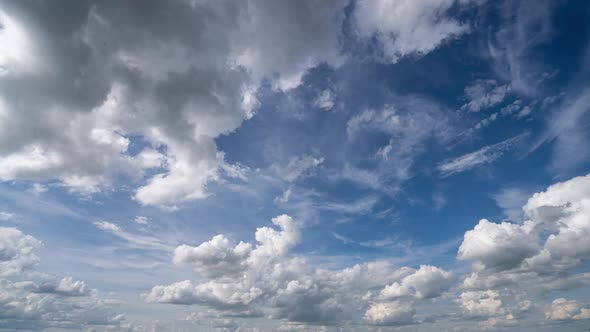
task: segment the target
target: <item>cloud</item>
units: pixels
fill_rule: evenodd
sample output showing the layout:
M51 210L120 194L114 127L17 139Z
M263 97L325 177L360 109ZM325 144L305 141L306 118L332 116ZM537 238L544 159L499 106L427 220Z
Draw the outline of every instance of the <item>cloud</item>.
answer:
M438 164L438 169L441 173L443 177L449 176L469 170L478 166L492 162L499 158L516 143L529 134L525 133L510 138L495 144L486 146L474 152L468 153L450 160L446 160Z
M501 295L497 292L499 291L488 290L484 291L472 291L460 293L459 302L464 315L468 317L490 317L504 314L507 311L503 308L503 304L499 296Z
M350 144L359 139L361 134L365 140L372 135L383 134L389 136L389 143L378 150L375 156L381 161L376 171L379 184L382 188L384 183L405 181L413 176L413 167L416 159L425 152L427 143L434 139L438 143L443 144L449 140L452 135L453 127L450 119L440 106L424 98L414 96L401 98L393 98L391 105L386 105L380 110L368 109L350 118L347 123L347 136ZM345 170L350 177L359 172L349 167ZM365 176L366 184L373 184L370 177Z
M553 3L545 3L541 5L535 6L525 2L505 2L500 5L499 17L501 21L500 28L493 32L488 34L487 55L492 61L493 69L498 76L509 83L514 91L527 95L535 95L537 88L551 70L532 55L534 48L549 40L553 32L552 23Z
M590 319L590 308L586 308L580 307L578 303L574 300L568 300L564 298L560 298L553 300L550 307L545 312L545 318L548 320L554 320L558 321L571 320Z
M11 227L0 227L0 277L15 275L19 274L25 270L34 266L39 262L39 258L33 253L33 250L41 245L41 242L29 235L24 234L18 229Z
M538 294L542 292L564 291L585 286L585 273L575 270L585 265L583 261L590 256L590 248L585 240L590 234L590 211L588 202L590 197L590 174L573 178L550 186L544 191L533 194L523 207L524 221L517 223L493 223L483 219L471 230L467 231L456 258L474 261L472 273L464 278L462 288L469 291L463 293L458 300L462 305L466 314L473 316L487 316L508 314L514 317L521 312L516 306L505 307L502 302L516 294ZM583 311L574 303L561 299L545 312L547 320L566 320L584 316ZM508 291L503 300L499 291ZM540 290L538 285L544 285Z
M386 286L380 293L380 297L387 300L410 296L421 299L425 299L437 297L449 289L454 280L453 274L437 267L425 265L421 265L419 269L412 274L405 277L400 281Z
M9 212L4 211L0 211L0 221L8 221L13 220L16 216L16 214Z
M371 305L367 310L364 316L365 321L366 321L373 325L384 326L391 326L412 324L415 310L411 304L405 303L394 302L390 303L376 303Z
M325 89L327 90L324 90L313 100L312 105L317 108L324 109L322 110L328 111L332 109L335 103L334 98L333 92L329 91L331 90Z
M64 277L57 283L45 283L38 287L35 291L37 293L42 293L55 294L63 296L89 296L92 292L87 286L85 282L79 280L75 280L71 277Z
M0 327L12 330L42 330L54 328L59 329L71 329L80 330L93 326L101 326L115 328L124 328L127 324L123 315L117 314L110 300L98 297L95 292L80 293L80 286L85 284L80 281L74 281L70 278L64 278L58 285L62 290L50 289L45 289L31 281L24 281L14 282L6 280L0 280L0 304L1 320Z
M144 216L136 216L133 221L138 224L145 225L149 224L149 218Z
M465 88L465 94L468 102L461 107L461 110L467 110L473 112L478 112L482 110L496 105L502 102L506 97L510 91L510 85L498 85L495 80L477 80Z
M116 327L122 327L127 324L123 316L116 313L112 300L99 297L97 291L89 288L84 281L76 280L71 277L66 277L56 281L45 282L39 285L34 281L23 279L26 275L24 271L33 267L39 262L39 258L33 253L34 249L40 245L39 241L15 228L0 227L0 277L10 277L10 280L0 278L0 329L19 330L72 329L80 330L93 325ZM37 273L47 278L51 276Z
M401 57L415 55L423 55L430 52L447 40L456 38L468 31L469 27L452 18L448 12L457 2L453 0L437 1L423 1L417 2L408 0L391 2L383 0L375 1L362 0L355 3L355 10L353 14L359 36L368 39L375 37L385 58L392 63L398 61Z
M412 320L414 303L437 297L450 287L451 273L432 266L421 266L419 270L405 267L395 269L389 262L379 261L360 264L341 270L327 270L310 265L303 257L291 255L289 251L301 241L300 227L289 216L283 215L272 219L279 230L267 227L258 228L255 234L257 245L242 242L234 244L221 234L195 247L183 245L177 248L174 258L176 262L191 263L205 280L201 282L187 280L167 285L154 286L143 298L148 302L182 304L187 305L198 304L214 310L223 317L252 312L291 322L331 324L351 320L363 311L368 321L378 325L406 324ZM394 302L385 300L376 291L396 282L401 282L407 289L408 297L399 299ZM386 313L378 314L379 309L370 309L375 303L383 303Z
M486 268L499 271L514 268L520 265L524 259L532 256L537 253L539 249L535 235L528 232L519 225L504 222L500 224L490 222L487 220L483 219L471 230L466 232L462 243L458 251L457 258L463 260L475 260L483 264Z
M133 196L139 203L173 209L185 202L208 197L207 184L220 179L219 168L226 163L218 152L214 138L233 131L254 114L257 104L256 89L266 78L279 90L289 90L298 86L307 70L321 63L337 66L342 62L338 42L346 1L319 3L308 1L292 4L287 2L257 1L246 3L195 2L145 3L138 1L123 4L116 2L93 3L82 0L68 11L46 10L43 3L5 5L2 9L2 74L0 78L0 133L0 180L56 181L70 190L89 195L117 185L114 179L129 179L135 192ZM138 155L131 152L130 145L137 136L148 144ZM159 22L158 27L144 28L147 20ZM70 40L66 45L58 46L64 38Z
M157 250L172 251L174 248L167 244L160 239L155 237L150 236L138 235L127 232L123 230L117 225L113 223L106 221L97 221L93 223L95 227L101 230L112 234L121 239L125 241L127 245L133 248L137 248L147 250Z
M309 155L301 155L303 156L294 157L290 159L286 165L282 166L275 164L272 165L272 169L283 179L288 182L293 182L300 178L310 174L313 170L324 162L324 157L316 157Z
M504 212L504 213L510 220L517 221L522 219L524 213L522 207L527 201L530 196L530 192L521 188L513 187L506 187L501 189L498 193L493 195L492 197L496 203Z
M546 143L553 143L553 153L551 167L554 172L560 174L572 169L588 160L587 154L579 153L579 147L584 145L590 138L590 133L587 128L583 124L587 122L590 116L590 89L586 89L579 91L569 92L562 103L558 105L549 117L547 121L547 127L544 133L531 148L529 153L534 151Z
M247 268L246 261L252 250L252 246L247 243L241 242L234 247L230 246L230 241L222 235L216 235L209 241L203 243L196 247L185 245L180 246L175 249L173 259L174 263L188 263L193 264L198 271L208 278L216 278L224 276L234 276L241 273Z

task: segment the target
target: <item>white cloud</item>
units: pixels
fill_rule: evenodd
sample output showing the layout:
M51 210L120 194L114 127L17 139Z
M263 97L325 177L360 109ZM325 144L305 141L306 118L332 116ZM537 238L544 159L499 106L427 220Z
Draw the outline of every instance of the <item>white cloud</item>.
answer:
M30 281L13 282L6 280L0 280L0 312L2 312L2 322L5 327L12 327L18 330L40 330L54 328L82 329L90 325L118 326L122 321L103 299L97 297L93 294L85 294L81 296L66 296L70 294L46 293L39 293L35 284Z
M222 235L218 235L196 247L192 247L187 245L181 245L175 249L173 259L174 263L189 263L195 265L195 268L205 276L209 278L214 278L226 276L232 277L242 272L247 268L246 261L252 250L251 244L241 242L232 248L229 240Z
M520 140L529 134L525 133L510 138L495 144L486 146L474 152L468 153L450 160L446 160L438 164L438 169L444 177L452 175L469 170L478 166L490 163L501 157L504 153Z
M137 216L134 218L134 222L138 224L144 225L149 224L149 218L144 216Z
M292 192L291 187L283 192L281 196L279 196L275 197L274 202L276 203L283 204L288 203Z
M486 220L481 220L478 225L466 233L457 255L458 259L466 259L475 261L472 273L464 278L462 288L467 291L462 293L459 299L465 315L480 318L487 317L491 319L482 323L482 327L490 327L515 324L522 315L536 308L521 301L528 294L539 294L540 290L544 292L565 291L586 286L586 273L576 271L590 255L590 249L586 240L590 235L590 174L551 185L545 191L533 194L523 207L524 221L520 223L492 223ZM545 311L545 315L548 320L569 320L590 318L590 311L581 307L573 300L557 299ZM522 302L507 306L505 300ZM504 297L500 295L502 291L506 292Z
M76 280L70 277L65 277L57 281L44 282L41 286L30 280L22 280L27 274L23 273L26 269L30 269L39 262L39 258L32 251L41 244L33 237L13 228L0 227L0 277L10 277L10 280L0 279L0 327L11 330L24 330L69 329L81 330L92 325L119 327L125 324L124 317L116 313L111 299L98 297L97 291L89 288L84 281ZM51 276L36 272L37 276L42 275L46 278Z
M553 151L551 165L552 169L555 173L562 174L589 160L588 154L580 153L579 147L585 145L590 138L590 132L584 124L587 123L590 116L590 89L585 89L579 92L576 88L567 93L562 103L555 106L547 120L545 132L531 148L530 153L546 143L552 143L552 147Z
M341 26L344 19L344 11L347 1L340 0L328 2L302 1L297 3L266 1L250 1L245 4L245 13L239 17L236 33L232 35L232 42L231 59L235 64L243 66L253 73L254 80L259 80L263 77L272 78L273 88L285 91L297 87L301 82L303 76L306 71L322 62L338 67L344 60L337 40L341 33Z
M387 286L380 292L380 297L387 300L410 296L421 299L425 299L437 297L449 289L454 280L453 274L437 267L425 265L421 265L419 269L412 274L405 277L400 281Z
M272 169L283 179L288 182L293 182L302 177L311 174L312 170L324 162L324 158L320 157L316 157L309 155L301 155L303 156L294 157L290 159L286 165L282 166L275 164L272 165Z
M394 63L401 57L412 55L422 55L430 52L442 44L446 40L455 38L465 33L469 30L468 26L461 23L448 15L448 11L458 2L454 0L434 1L413 1L409 0L397 1L389 1L383 0L373 1L363 0L355 3L355 10L353 14L359 36L363 38L377 37L376 38L386 59Z
M548 320L555 320L560 321L567 320L571 320L590 319L590 308L586 308L580 307L576 300L568 300L564 298L559 298L554 300L551 304L550 308L545 311L545 318Z
M413 323L413 319L415 312L415 310L411 304L396 302L389 303L375 303L370 306L365 313L364 318L366 321L373 325L386 326L401 325L405 325Z
M321 92L313 101L312 105L317 108L324 109L322 110L328 111L332 109L335 103L333 94L330 90L326 89Z
M494 194L492 197L498 206L503 210L505 214L509 219L513 221L517 221L522 219L524 213L522 207L527 201L530 196L530 192L521 188L513 187L506 187L501 189L498 193Z
M470 317L490 317L505 314L505 310L503 307L503 303L499 297L500 295L497 291L489 290L484 291L472 291L460 293L459 302L464 315Z
M16 215L16 214L9 212L4 211L0 211L0 221L9 221L15 219Z
M244 119L252 117L259 102L255 93L263 79L268 79L277 89L288 90L297 87L306 71L323 62L337 67L342 61L338 42L346 1L319 3L313 1L297 2L253 1L246 3L223 4L216 1L163 3L148 5L131 2L123 12L119 3L104 3L94 6L79 5L77 15L48 11L36 11L30 3L7 7L2 13L2 51L0 84L5 88L0 91L0 169L0 180L57 181L72 191L91 194L119 184L114 181L122 176L133 181L134 197L141 205L154 205L172 209L177 208L184 202L208 197L207 183L221 179L219 168L226 163L218 154L214 138L237 129ZM130 137L138 136L148 141L148 147L137 155L129 154ZM146 17L159 22L159 29L136 29ZM65 47L57 46L65 38L70 41ZM197 35L188 32L199 31Z
M126 245L131 246L129 247L150 250L157 250L172 251L173 247L165 243L165 242L158 238L151 236L133 234L125 231L115 224L107 221L97 221L92 224L99 229L112 234L121 239L125 241Z
M376 155L382 161L377 172L379 183L387 183L390 179L398 181L410 179L413 175L412 168L416 158L426 151L426 143L433 139L439 144L443 144L449 140L452 129L447 116L440 107L426 99L415 97L394 98L392 105L386 105L379 111L369 109L351 117L347 123L347 136L349 141L353 142L359 138L361 134L367 135L382 134L388 135L390 139L388 144L377 151ZM355 171L348 167L347 172Z
M15 275L19 274L23 271L32 267L39 262L39 258L33 253L33 249L40 246L41 242L29 235L24 234L18 229L10 227L0 227L0 277Z
M299 228L289 216L283 215L272 220L281 230L266 227L258 228L255 234L257 245L241 242L236 245L222 235L218 235L196 247L180 246L175 253L175 261L193 264L199 273L209 280L201 282L187 280L168 285L155 286L144 297L147 302L186 304L198 304L212 309L222 316L249 315L266 315L291 322L310 323L346 322L364 311L367 321L380 325L406 324L412 322L414 302L439 296L450 286L451 273L432 266L423 266L418 270L407 268L395 269L390 263L383 261L370 262L339 270L328 270L312 266L302 257L291 255L288 250L298 244L301 236ZM374 290L381 289L397 281L406 285L413 297L384 304L385 312L379 315L377 307L370 309L373 303L385 303Z
M463 260L475 260L483 264L485 268L499 271L517 267L522 263L524 259L532 256L539 251L536 236L528 232L519 225L505 222L498 224L483 219L471 230L466 232L462 243L458 251L457 258Z
M556 268L561 263L570 261L565 267L576 264L580 259L590 256L590 245L586 240L590 234L590 174L552 185L546 191L534 194L523 208L528 217L552 233L547 238L544 245L544 250L536 257L531 258L528 263L533 267L538 264L545 265L554 263Z
M494 80L477 80L465 88L465 94L468 102L461 107L462 110L467 110L473 112L478 112L482 110L496 105L502 102L510 92L511 88L510 85L500 85Z
M75 280L71 277L63 277L59 282L55 283L45 283L38 287L35 291L38 293L48 293L57 294L63 296L87 296L93 293L91 289L89 289L84 281Z
M552 70L532 55L532 50L537 46L548 40L552 33L552 17L554 3L549 2L538 5L525 2L504 3L499 12L500 28L493 32L488 34L487 49L487 55L492 61L492 67L498 76L509 83L513 90L519 93L535 96L537 87L546 77L547 72Z

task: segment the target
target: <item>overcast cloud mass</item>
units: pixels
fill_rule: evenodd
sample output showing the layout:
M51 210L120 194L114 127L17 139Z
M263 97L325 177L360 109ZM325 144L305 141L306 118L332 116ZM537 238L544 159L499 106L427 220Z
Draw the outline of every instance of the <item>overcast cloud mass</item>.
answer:
M0 331L481 331L586 331L590 326L590 6L583 1L399 0L168 0L64 0L0 0Z

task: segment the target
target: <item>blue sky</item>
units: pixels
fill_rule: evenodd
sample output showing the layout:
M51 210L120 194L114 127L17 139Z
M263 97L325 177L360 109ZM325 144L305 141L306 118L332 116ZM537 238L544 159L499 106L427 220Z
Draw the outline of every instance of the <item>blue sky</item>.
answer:
M590 327L590 149L590 25L590 5L580 1L391 0L277 1L173 1L63 1L0 1L0 330L65 331L463 331L486 330L535 331L578 331Z

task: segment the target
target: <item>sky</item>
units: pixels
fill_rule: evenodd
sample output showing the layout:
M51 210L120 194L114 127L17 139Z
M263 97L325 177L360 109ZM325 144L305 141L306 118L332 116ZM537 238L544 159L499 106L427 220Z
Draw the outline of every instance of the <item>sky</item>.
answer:
M590 1L433 0L244 0L96 1L0 0L0 331L480 331L587 331L590 321Z

